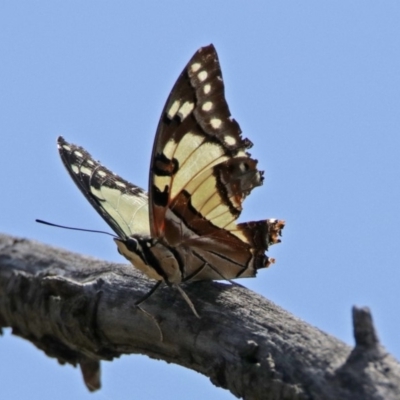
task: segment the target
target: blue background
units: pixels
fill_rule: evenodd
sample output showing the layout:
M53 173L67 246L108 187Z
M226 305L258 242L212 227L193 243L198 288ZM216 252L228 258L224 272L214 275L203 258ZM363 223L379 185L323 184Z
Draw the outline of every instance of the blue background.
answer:
M247 199L241 221L275 217L287 220L282 244L271 249L270 254L278 260L275 266L241 283L268 298L304 320L352 345L351 305L370 306L381 341L392 354L400 358L400 266L400 195L399 184L400 162L400 3L396 1L276 1L228 2L204 0L200 2L170 1L161 2L101 1L1 1L0 6L0 169L0 231L113 261L122 262L110 237L55 229L34 223L35 218L93 229L108 228L76 188L61 164L56 148L57 135L83 146L112 170L144 188L147 184L150 153L160 112L176 78L197 48L213 42L219 54L230 108L246 136L254 142L252 153L266 173L265 184ZM28 343L6 332L0 339L0 374L2 399L143 399L231 399L230 393L213 387L205 377L179 367L132 355L102 364L103 390L89 395L76 368L59 365Z

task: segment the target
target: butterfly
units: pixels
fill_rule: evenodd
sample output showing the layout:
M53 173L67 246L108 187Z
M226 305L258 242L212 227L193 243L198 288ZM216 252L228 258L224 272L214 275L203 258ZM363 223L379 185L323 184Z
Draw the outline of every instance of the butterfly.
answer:
M158 124L150 164L148 192L113 173L92 158L85 149L65 141L62 137L58 137L58 147L61 158L69 174L87 199L118 236L115 241L120 253L148 277L157 281L151 293L163 282L179 289L197 315L190 301L178 285L183 282L203 280L228 280L244 277L254 277L259 269L267 267L274 261L265 254L269 246L279 242L284 221L273 219L241 223L236 222L242 211L242 203L251 190L263 183L263 172L257 169L257 160L252 159L247 150L253 145L248 139L242 138L240 126L231 116L224 94L224 84L217 54L213 44L197 50L178 78L166 102Z

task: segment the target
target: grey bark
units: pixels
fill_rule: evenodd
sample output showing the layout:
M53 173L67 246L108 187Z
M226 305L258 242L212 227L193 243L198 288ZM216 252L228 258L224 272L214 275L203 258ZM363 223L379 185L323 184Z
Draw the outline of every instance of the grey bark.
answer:
M201 282L182 285L202 318L196 318L179 293L168 287L162 287L139 308L133 304L148 292L153 284L129 265L113 264L61 250L32 241L0 235L0 327L11 327L14 333L32 342L49 356L57 358L60 362L80 366L86 384L91 391L100 388L100 360L110 360L123 354L143 354L187 367L208 376L213 384L228 389L233 395L246 399L339 399L343 400L400 399L400 365L379 343L368 308L352 309L356 344L353 349L337 339L302 321L261 296L243 287L214 282Z

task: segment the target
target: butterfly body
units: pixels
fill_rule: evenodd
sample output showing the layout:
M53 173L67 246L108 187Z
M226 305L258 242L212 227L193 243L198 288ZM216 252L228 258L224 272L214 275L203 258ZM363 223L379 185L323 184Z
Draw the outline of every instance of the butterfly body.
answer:
M92 158L88 152L81 147L66 142L61 136L58 140L59 151L64 164L72 178L91 204L117 234L116 242L119 252L150 278L173 285L186 281L224 279L255 276L258 269L266 267L273 261L264 254L268 246L278 242L284 222L273 219L244 223L236 222L242 210L242 203L253 188L263 183L263 172L257 169L257 160L252 159L247 151L252 145L250 141L241 137L240 127L231 116L225 98L222 76L215 48L211 45L197 51L184 69L174 86L163 110L158 126L151 159L148 194L142 189L114 174Z

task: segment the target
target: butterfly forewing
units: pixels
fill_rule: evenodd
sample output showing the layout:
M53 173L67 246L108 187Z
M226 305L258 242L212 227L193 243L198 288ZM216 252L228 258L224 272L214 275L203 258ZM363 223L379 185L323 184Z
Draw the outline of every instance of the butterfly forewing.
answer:
M58 137L58 143L59 153L64 164L70 175L76 184L88 200L96 210L104 219L120 238L125 238L130 237L133 233L145 236L150 235L149 220L148 197L145 191L139 187L130 183L112 172L93 159L89 153L84 149L73 144L67 143L62 137Z
M269 244L269 224L262 220L264 240L252 241L257 226L239 225L235 222L241 213L243 200L253 188L262 184L263 174L257 168L257 161L251 158L246 150L251 147L251 141L242 138L239 125L231 116L225 97L221 70L215 48L211 45L197 51L182 72L172 90L160 118L153 149L149 181L150 213L150 227L152 236L162 238L170 245L175 247L184 265L183 279L210 279L233 278L244 274L255 275L255 269L268 265L268 259L263 255Z
M231 117L225 97L221 70L215 48L211 45L196 52L179 77L167 101L161 116L153 149L149 188L150 198L151 232L156 237L165 235L165 214L168 208L172 209L182 191L188 193L191 198L192 204L201 215L215 223L219 227L223 227L240 214L242 201L252 188L262 183L262 174L256 168L256 161L252 160L246 152L252 143L246 139L242 139L240 127Z

